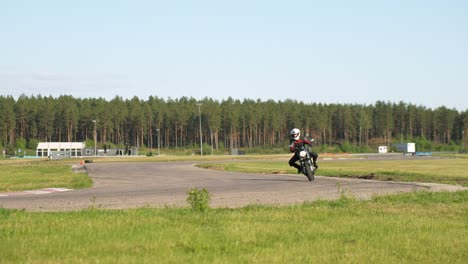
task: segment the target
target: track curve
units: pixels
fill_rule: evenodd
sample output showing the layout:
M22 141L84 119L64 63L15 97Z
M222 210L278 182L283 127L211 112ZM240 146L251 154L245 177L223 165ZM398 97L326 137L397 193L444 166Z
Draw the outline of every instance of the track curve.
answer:
M62 192L39 194L26 193L19 195L0 196L0 207L22 209L29 211L63 211L78 210L93 207L116 209L144 207L186 206L187 191L194 187L207 189L212 195L210 206L215 207L239 207L256 204L282 205L299 203L321 199L336 199L344 192L360 199L368 199L375 195L405 192L416 190L440 191L444 190L453 191L467 189L457 186L438 184L387 182L369 180L334 178L316 176L315 182L308 182L305 176L289 174L263 174L235 173L216 171L198 168L191 163L183 162L154 163L144 162L130 162L128 163L93 163L85 165L89 175L93 180L95 185L91 188Z

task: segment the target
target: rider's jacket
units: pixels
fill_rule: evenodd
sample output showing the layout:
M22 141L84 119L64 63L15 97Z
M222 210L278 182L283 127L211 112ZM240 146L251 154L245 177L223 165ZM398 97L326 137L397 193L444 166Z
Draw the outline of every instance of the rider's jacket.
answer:
M297 148L304 144L306 144L310 146L312 145L312 142L306 139L299 139L297 140L291 139L290 144L290 152L294 152L298 149Z

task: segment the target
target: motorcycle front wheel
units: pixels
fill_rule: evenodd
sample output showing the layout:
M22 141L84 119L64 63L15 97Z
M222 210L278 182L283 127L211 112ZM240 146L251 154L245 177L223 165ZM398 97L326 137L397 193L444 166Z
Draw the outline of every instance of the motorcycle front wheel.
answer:
M306 175L309 181L313 181L314 179L315 170L312 170L310 163L306 162L303 164L305 165L305 169Z

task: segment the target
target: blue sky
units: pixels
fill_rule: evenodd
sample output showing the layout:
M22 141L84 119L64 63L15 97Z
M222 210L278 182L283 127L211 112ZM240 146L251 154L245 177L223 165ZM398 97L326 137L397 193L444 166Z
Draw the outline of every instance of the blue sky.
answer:
M295 99L307 103L328 103L373 104L378 100L393 102L401 101L430 108L444 106L462 111L468 110L468 1L445 0L369 1L364 0L346 1L254 1L138 1L101 1L1 0L0 5L0 95L28 95L90 97L111 99L117 95L124 98L156 96L164 98L178 98L185 96L201 99L205 97L222 100L227 98L273 100Z

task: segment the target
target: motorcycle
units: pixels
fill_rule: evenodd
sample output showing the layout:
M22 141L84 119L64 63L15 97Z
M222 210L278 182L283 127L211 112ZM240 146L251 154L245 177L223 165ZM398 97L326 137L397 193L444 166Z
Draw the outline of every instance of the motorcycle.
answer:
M313 167L313 163L310 151L310 146L305 144L302 144L296 151L297 155L298 155L302 173L307 177L309 181L313 181L314 180L315 170L316 170L314 165ZM310 140L314 142L314 139Z

